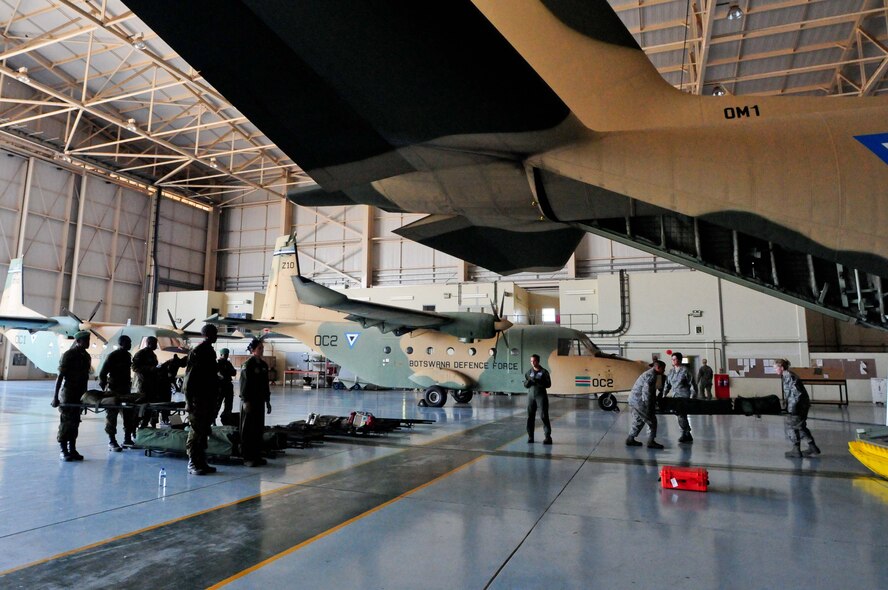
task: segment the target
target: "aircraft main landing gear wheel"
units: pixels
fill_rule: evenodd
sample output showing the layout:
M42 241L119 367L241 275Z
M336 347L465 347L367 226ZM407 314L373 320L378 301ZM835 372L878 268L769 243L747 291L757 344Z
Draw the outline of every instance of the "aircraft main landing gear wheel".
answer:
M426 389L424 393L424 399L429 407L434 407L439 408L445 405L447 398L447 390L442 387L435 385L437 386L432 386Z
M605 393L598 396L598 404L601 409L607 411L619 411L616 398L613 394L609 393Z
M451 393L455 402L462 404L469 403L473 397L474 393L470 390L464 391L460 390L456 390Z

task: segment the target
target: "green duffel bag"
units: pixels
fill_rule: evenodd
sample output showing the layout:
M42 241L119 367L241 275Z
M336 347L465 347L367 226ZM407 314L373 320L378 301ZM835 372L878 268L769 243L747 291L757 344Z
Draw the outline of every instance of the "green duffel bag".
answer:
M139 428L136 433L135 445L149 450L175 452L185 454L188 430L176 429ZM235 454L237 449L238 433L236 428L228 426L214 426L208 439L206 452L207 456L229 457Z

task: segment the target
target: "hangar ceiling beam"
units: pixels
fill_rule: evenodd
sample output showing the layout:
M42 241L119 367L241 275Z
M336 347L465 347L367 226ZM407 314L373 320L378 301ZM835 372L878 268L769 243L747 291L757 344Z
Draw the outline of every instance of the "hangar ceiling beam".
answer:
M708 60L716 5L716 0L700 0L699 10L695 2L690 15L690 29L695 41L692 46L693 50L688 52L689 69L691 77L690 86L690 92L697 95L702 94Z

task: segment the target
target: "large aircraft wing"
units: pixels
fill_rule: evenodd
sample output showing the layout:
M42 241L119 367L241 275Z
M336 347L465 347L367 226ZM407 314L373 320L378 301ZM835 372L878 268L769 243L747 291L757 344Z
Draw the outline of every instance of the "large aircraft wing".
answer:
M204 320L204 323L233 327L238 329L253 330L260 330L271 329L279 324L279 322L266 320L259 320L225 317L218 314L214 314Z
M51 330L59 325L58 321L52 318L29 317L15 316L0 316L0 328L7 329L20 329L33 331L42 330Z
M304 277L297 275L292 278L299 301L318 307L332 310L347 314L345 319L359 323L363 328L376 327L385 333L392 332L399 334L422 328L437 329L452 322L453 318L434 312L408 309L366 301L357 301L350 299L344 294L324 286Z
M152 0L124 0L127 5L321 186L295 191L290 199L301 206L370 204L389 211L434 211L393 197L391 189L377 182L399 177L413 184L408 191L418 200L452 200L453 195L429 193L426 175L446 166L466 185L458 190L460 200L477 193L477 207L454 206L447 223L432 223L400 232L405 237L500 273L561 268L579 244L584 231L541 220L522 162L526 156L586 132L559 98L472 2L401 2L338 0L267 2L256 0L195 1L176 7L176 18L169 18L169 4ZM636 43L604 0L585 10L600 20L600 34L610 42L637 48ZM514 212L488 205L502 190L525 203L521 221L508 220ZM491 237L481 248L471 240L484 235ZM469 171L486 168L480 176ZM545 253L543 261L532 257Z

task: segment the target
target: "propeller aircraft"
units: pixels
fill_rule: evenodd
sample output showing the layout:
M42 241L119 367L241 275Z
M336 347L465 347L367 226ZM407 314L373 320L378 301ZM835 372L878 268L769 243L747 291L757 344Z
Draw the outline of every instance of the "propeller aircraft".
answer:
M319 284L301 275L297 255L295 234L276 239L262 320L244 320L211 316L206 322L246 329L268 330L298 339L315 351L364 379L380 386L404 388L423 387L426 405L443 407L450 393L457 403L469 403L475 391L525 392L523 382L531 354L538 354L552 375L552 394L599 394L599 405L605 409L615 409L616 400L612 392L628 390L647 367L645 363L603 353L583 332L558 326L514 325L497 313L420 311L371 302L351 300L344 294Z
M429 214L393 232L500 274L562 268L587 231L827 314L888 330L888 299L883 286L888 279L888 96L835 97L730 95L698 95L680 91L663 78L607 0L472 0L429 2L302 0L298 2L185 2L170 19L168 2L125 0L125 4L318 184L294 189L288 199L305 207L365 204L387 211ZM725 19L728 2L724 4L709 16ZM876 93L877 84L866 82L859 94ZM870 80L881 80L881 67Z
M88 349L93 361L92 371L96 371L107 354L116 349L118 337L128 335L133 343L132 354L143 347L148 337L153 336L158 339L157 357L161 363L177 355L187 355L189 351L185 330L193 320L179 328L170 314L171 328L166 326L121 324L92 321L102 301L95 306L86 322L70 311L61 316L47 317L25 306L23 300L23 258L17 258L10 262L3 293L0 299L0 329L13 345L29 359L38 369L51 374L56 373L61 355L71 347L75 333L87 329L93 336Z

